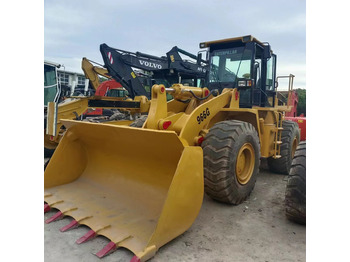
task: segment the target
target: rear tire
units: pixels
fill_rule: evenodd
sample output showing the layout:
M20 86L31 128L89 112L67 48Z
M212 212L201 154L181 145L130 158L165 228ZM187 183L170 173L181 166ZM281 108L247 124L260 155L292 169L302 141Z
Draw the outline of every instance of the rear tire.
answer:
M47 134L46 136L46 129L44 129L44 158L51 157L53 154L57 145L56 143L50 140L49 139Z
M52 149L46 148L44 146L44 157L47 158L52 156L55 150L56 149Z
M254 188L259 168L260 156L260 147L259 138L256 130L250 123L233 120L218 122L210 129L202 144L204 160L204 174L205 192L212 198L221 202L237 205L245 201Z
M52 156L55 150L55 147L54 149L50 148L46 148L44 145L44 158L47 158ZM45 136L46 136L46 128L47 122L46 124L47 118L46 113L44 116L44 141L46 140L48 141Z
M45 161L44 159L44 171L45 171L47 166L49 163L51 158L49 158L49 159Z
M286 189L285 200L285 212L288 219L292 221L296 222L300 224L306 224L306 142L301 142L296 151L292 162L292 166L288 178Z
M300 140L300 134L298 124L292 121L288 121L284 120L282 124L283 128L281 138L282 142L280 151L281 157L275 160L273 157L268 158L268 162L269 168L272 172L284 174L288 175L290 170L293 157Z

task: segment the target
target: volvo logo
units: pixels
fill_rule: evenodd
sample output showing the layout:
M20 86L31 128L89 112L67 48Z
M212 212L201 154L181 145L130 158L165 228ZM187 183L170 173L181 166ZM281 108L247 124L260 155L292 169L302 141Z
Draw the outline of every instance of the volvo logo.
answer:
M139 60L139 61L141 65L157 69L162 69L162 65L155 63L142 60Z

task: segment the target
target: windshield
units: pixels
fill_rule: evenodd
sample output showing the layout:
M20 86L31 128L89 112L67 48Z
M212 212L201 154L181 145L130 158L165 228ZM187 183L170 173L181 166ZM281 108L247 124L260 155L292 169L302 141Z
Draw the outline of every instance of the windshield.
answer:
M210 66L209 82L235 82L237 78L250 78L251 66L252 51L244 47L235 47L237 48L224 49L216 50L212 52L211 57Z
M44 106L47 106L47 103L50 102L54 101L59 90L58 89L56 74L56 69L54 66L46 65L44 63Z
M111 97L122 97L122 98L127 96L127 91L122 89L109 89L107 92L106 96Z

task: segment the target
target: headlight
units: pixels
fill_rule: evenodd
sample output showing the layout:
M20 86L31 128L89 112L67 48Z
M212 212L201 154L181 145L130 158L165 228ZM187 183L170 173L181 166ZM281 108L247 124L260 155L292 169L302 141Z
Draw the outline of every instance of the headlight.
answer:
M254 81L250 80L239 80L238 83L238 87L250 87L252 86L252 82Z
M246 83L246 81L244 80L240 80L242 81L238 81L238 87L243 87L247 86Z

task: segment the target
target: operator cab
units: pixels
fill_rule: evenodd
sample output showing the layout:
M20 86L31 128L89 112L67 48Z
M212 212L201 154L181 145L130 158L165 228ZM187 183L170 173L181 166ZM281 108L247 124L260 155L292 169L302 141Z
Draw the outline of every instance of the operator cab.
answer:
M59 64L47 61L44 61L44 108L47 107L48 102L58 102L58 101L60 97L61 90L60 86L58 82L57 70L60 66Z
M273 107L276 93L275 89L276 67L276 56L272 51L269 44L260 42L255 37L247 36L207 42L200 43L200 48L208 48L210 65L209 66L209 72L207 75L208 90L218 89L221 93L224 88L237 88L240 93L240 107L249 108L254 106L267 107Z

